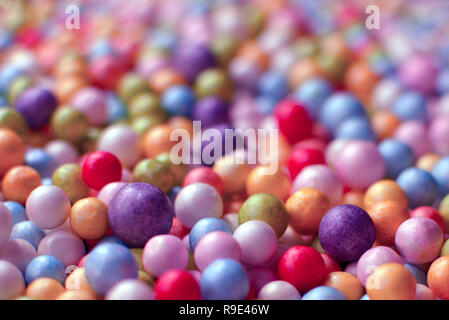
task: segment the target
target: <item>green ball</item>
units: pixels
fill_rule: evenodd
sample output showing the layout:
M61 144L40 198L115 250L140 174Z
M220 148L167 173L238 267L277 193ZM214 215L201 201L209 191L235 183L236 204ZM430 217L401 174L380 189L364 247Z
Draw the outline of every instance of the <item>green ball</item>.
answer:
M153 93L149 92L145 92L137 95L130 101L128 106L129 110L130 118L134 119L141 116L150 116L159 118L163 120L167 120L167 115L163 108L161 107L159 98Z
M76 164L66 164L59 167L54 173L52 177L52 184L59 187L66 193L70 200L72 204L79 200L88 196L91 189L84 183L82 176L82 169L80 165Z
M187 174L187 165L183 164L176 165L171 162L169 153L160 153L156 158L157 160L170 166L174 176L174 185L177 186L182 186L184 179Z
M284 234L289 222L289 216L283 203L277 196L267 193L259 193L251 196L245 201L239 211L238 219L239 225L252 220L260 220L265 222L271 226L279 238Z
M441 251L440 256L449 256L449 240L446 240L443 245Z
M227 74L223 70L214 68L212 69L207 69L199 74L197 78L194 86L196 95L199 99L203 98L207 96L217 96L223 99L228 100L232 98L233 90L232 82Z
M15 132L25 141L27 140L29 132L29 128L27 123L23 116L19 112L12 108L7 107L5 108L0 108L0 128L6 128L11 130Z
M134 73L129 73L124 75L120 81L118 85L118 91L119 95L126 104L133 98L137 95L142 92L149 91L149 87L147 82L144 77L138 74Z
M155 159L144 159L137 164L134 169L132 173L132 178L133 182L144 182L152 184L160 189L165 192L167 192L173 187L174 181L174 175L171 169L170 165L161 162Z
M138 134L143 136L147 131L156 126L164 122L159 119L159 118L148 116L141 116L131 121L131 126Z
M30 77L26 76L17 76L13 81L10 86L8 90L7 97L10 104L10 105L14 105L17 100L18 97L27 89L33 86L34 82L33 81Z
M54 134L57 138L65 140L72 143L77 144L83 140L86 136L88 132L89 128L88 120L85 114L84 114L78 110L68 106L64 106L57 109L54 113L51 120L51 127Z

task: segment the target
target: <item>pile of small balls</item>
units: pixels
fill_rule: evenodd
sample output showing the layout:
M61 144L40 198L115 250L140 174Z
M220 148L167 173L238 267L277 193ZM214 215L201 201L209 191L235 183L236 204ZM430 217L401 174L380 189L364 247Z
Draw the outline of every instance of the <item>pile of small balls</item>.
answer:
M356 1L254 0L193 0L77 1L80 10L79 28L70 28L65 8L74 1L18 0L0 14L0 299L119 300L192 300L207 299L318 300L449 299L449 77L448 6L442 2L440 7L401 1L376 1L381 13L381 29L367 30L365 8ZM175 129L185 129L193 140L193 121L200 121L203 128L216 128L224 138L226 129L278 129L277 170L272 175L265 164L232 161L247 147L224 150L213 164L174 164L169 154L177 143L169 138Z

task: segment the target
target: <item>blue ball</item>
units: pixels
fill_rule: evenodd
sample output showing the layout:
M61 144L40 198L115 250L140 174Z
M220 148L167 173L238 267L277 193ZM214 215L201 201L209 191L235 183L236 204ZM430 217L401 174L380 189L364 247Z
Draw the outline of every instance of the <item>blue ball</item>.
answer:
M396 181L401 188L406 194L408 198L410 208L415 208L421 206L431 206L439 194L439 190L437 182L433 176L428 172L424 170L414 167L409 168L401 172Z
M360 300L371 300L367 294L366 294L362 296Z
M226 232L232 235L232 230L226 222L221 219L212 217L208 217L200 220L194 225L190 232L189 237L189 244L192 251L194 251L197 245L202 238L207 234L214 231L221 231Z
M41 177L51 177L53 173L58 167L58 162L49 154L45 150L38 148L31 148L26 152L25 157L25 164L35 169L39 173Z
M332 93L333 89L329 82L322 78L311 78L303 83L293 94L294 98L299 102L306 108L308 112L310 117L314 120L318 118L321 108L324 102Z
M18 76L23 75L24 71L22 67L17 65L7 65L1 69L0 74L0 95L5 95L7 92L12 81Z
M335 135L336 138L347 139L351 140L353 139L358 140L362 140L375 141L376 139L375 133L372 129L371 125L367 119L363 117L353 117L346 120L337 128Z
M122 280L131 278L136 279L138 275L138 267L137 260L129 249L122 245L114 243L103 243L96 246L88 255L85 265L85 272L87 280L91 287L100 295L104 295L117 283Z
M201 278L201 291L204 298L208 300L239 300L243 299L248 295L250 287L249 279L244 267L237 261L230 259L218 259L209 265L204 271Z
M417 92L411 91L406 91L398 96L395 100L393 104L392 109L395 115L400 119L405 121L410 120L414 120L427 121L427 115L426 100L423 95Z
M192 91L188 86L181 85L177 85L169 88L163 93L161 101L163 108L171 115L176 115L188 117L191 117L192 112L195 102L195 97Z
M25 280L28 285L33 281L37 279L45 277L55 279L63 285L66 277L66 269L64 263L57 258L53 256L49 255L42 255L33 259L28 265L25 272Z
M385 162L387 171L387 177L391 178L396 179L399 174L404 170L412 166L414 162L414 157L413 150L406 144L394 139L386 139L381 142L378 146L379 151L383 158Z
M279 100L285 97L288 93L289 89L287 80L284 74L278 72L268 71L260 77L257 85L259 94L265 96L272 98L274 100Z
M441 71L440 71L437 78L436 83L436 91L441 95L445 94L445 93L449 92L449 69L445 69Z
M302 300L347 300L347 299L343 293L336 289L328 286L320 286L311 290L304 294Z
M20 222L29 220L27 218L27 217L25 209L20 203L13 201L7 201L3 204L7 207L11 214L13 219L13 225L15 225Z
M16 224L14 226L9 239L23 239L31 244L37 249L41 240L42 240L45 235L43 231L39 228L32 222L27 220L28 221L23 221Z
M438 161L435 165L432 170L432 174L436 180L438 184L440 192L440 196L443 197L449 194L449 156L446 156Z
M125 104L123 102L117 95L113 93L109 93L107 99L106 108L107 106L108 119L109 123L113 123L126 118L128 115L127 108Z
M412 274L416 281L416 282L427 286L427 276L425 272L423 270L416 266L412 264L406 263L404 263L404 267L409 270L411 274Z
M340 124L342 124L346 120L353 117L366 117L366 111L363 106L360 102L354 95L347 93L333 93L330 97L326 99L319 114L319 119L322 124L333 134Z
M256 98L255 103L255 108L261 113L267 115L272 113L276 106L279 100L271 97L265 96L260 96Z

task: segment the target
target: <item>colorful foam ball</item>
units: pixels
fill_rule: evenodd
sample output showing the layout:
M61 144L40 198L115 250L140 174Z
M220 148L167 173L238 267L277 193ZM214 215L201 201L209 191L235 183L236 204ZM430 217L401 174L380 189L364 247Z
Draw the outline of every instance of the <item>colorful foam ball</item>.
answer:
M429 287L434 295L438 298L444 300L449 300L449 256L444 256L435 260L431 265L428 271L427 278L428 283Z
M72 230L79 236L84 239L98 239L105 235L109 227L108 218L108 208L106 204L96 198L90 197L79 200L72 205L70 216L70 222Z
M221 196L223 193L224 185L222 180L220 176L214 171L210 168L205 166L202 166L195 168L188 172L184 179L183 184L184 187L191 184L196 183L205 183L210 185L214 187L219 193Z
M430 143L433 148L433 150L443 155L449 155L449 141L448 143L449 131L448 127L449 121L449 116L445 115L441 115L432 120L428 129L428 136Z
M82 173L83 179L88 186L96 190L100 190L104 186L109 183L113 182L120 181L122 173L122 168L121 164L119 160L116 156L111 153L102 151L96 151L89 154L86 158L83 163L82 169Z
M57 297L64 292L64 287L57 280L50 278L39 278L30 283L26 289L26 296L34 299L43 300L56 300Z
M310 119L304 107L292 100L286 100L279 102L274 112L276 119L277 119L280 132L282 133L290 144L293 144L299 141L309 137L312 135L312 124Z
M277 169L273 174L273 169L267 166L258 166L251 170L248 176L246 184L246 190L248 195L253 195L259 193L269 193L274 195L281 199L285 199L290 192L291 183L287 173L281 169Z
M53 174L52 179L52 184L62 189L66 193L70 200L72 204L79 200L88 196L90 191L90 189L86 184L83 179L82 174L82 168L80 165L72 163L74 164L66 164L59 166Z
M295 179L302 170L310 165L323 164L325 163L324 155L322 151L311 148L295 148L290 155L288 159L287 165L291 178Z
M23 116L26 120L28 124L31 129L38 130L42 128L49 123L52 112L56 109L58 103L53 93L43 88L35 87L28 89L24 92L20 96L17 101L15 107Z
M0 260L0 299L4 300L8 300L16 298L22 294L25 288L25 284L24 279L20 270L8 261Z
M39 228L31 221L23 221L16 224L13 228L11 234L10 239L22 239L28 242L32 245L37 249L38 245L45 235L43 231Z
M444 219L442 215L437 210L432 207L428 206L423 206L416 208L410 212L410 216L413 217L422 217L429 218L433 220L439 225L443 232L444 233L445 233L446 227Z
M390 178L394 179L404 170L414 164L414 160L413 150L407 145L399 141L392 139L386 139L381 142L378 146L379 151L383 158L385 162L386 168L386 176Z
M182 270L171 270L164 273L160 276L155 284L154 289L156 293L156 300L201 300L201 292L200 287L197 281L194 276L190 273L186 271Z
M64 263L57 258L53 256L49 255L40 255L33 259L28 265L26 269L25 276L26 283L29 284L35 280L41 278L51 278L56 280L62 284L64 283L66 276L66 269Z
M154 300L155 293L152 288L143 282L139 280L135 279L125 279L118 283L107 292L105 299L108 300Z
M261 300L300 300L301 296L297 289L289 283L281 280L273 281L268 283L260 289L257 297Z
M54 171L57 167L57 163L45 150L38 148L33 148L28 150L25 154L25 164L35 169L39 173L41 177L51 177Z
M307 109L308 113L312 119L317 119L324 101L332 94L333 89L329 82L322 78L312 78L307 80L298 87L294 93L294 97Z
M398 96L395 100L392 106L392 110L397 117L403 121L412 120L416 120L427 121L428 116L427 114L426 101L424 97L417 92L410 91L406 91Z
M437 196L438 196L439 190L437 182L431 174L424 170L412 167L401 172L401 173L396 180L397 183L406 194L408 198L409 206L412 208L414 208L425 205L432 205Z
M333 272L328 275L325 282L325 285L338 290L344 294L348 300L358 300L362 297L364 293L364 289L362 285L358 279L353 275L349 273L345 272L337 271L338 272Z
M33 190L41 185L41 178L38 172L32 168L28 166L15 166L8 171L5 175L2 182L2 190L4 195L7 200L15 201L24 204L30 194Z
M432 170L432 174L436 181L437 181L439 188L439 194L443 197L449 194L449 156L447 156L438 161L435 165Z
M371 185L367 190L366 190L363 201L365 208L369 209L373 205L379 202L391 200L400 202L407 206L408 202L407 196L401 188L395 181L391 180L381 180Z
M19 112L12 108L8 107L2 107L0 110L0 128L9 129L15 132L24 140L26 140L29 134L29 128L27 123L23 116Z
M38 255L49 255L53 256L57 258L63 263L67 266L72 265L76 265L86 252L85 246L82 240L78 236L71 232L63 231L54 231L45 236L39 243L38 251Z
M13 225L23 221L26 221L27 219L25 208L25 207L20 204L20 203L13 201L5 201L3 203L9 211L12 217Z
M214 231L222 231L227 233L232 234L232 231L228 224L223 220L218 218L212 217L207 217L198 221L193 227L190 231L189 236L189 242L190 248L193 252L197 245L202 238L207 234ZM180 219L174 218L178 220Z
M201 125L206 128L211 126L229 122L229 108L227 103L222 99L218 97L210 96L202 99L197 102L194 107L192 116L193 120L197 121L201 121Z
M0 203L0 248L2 248L8 241L12 232L13 228L13 219L11 214L7 207L2 203Z
M302 300L347 300L345 295L343 293L336 289L328 286L319 286L315 288L314 288L307 292L303 295Z
M89 125L88 121L88 117L81 111L75 108L65 106L63 107L57 108L52 117L51 122L51 127L54 134L58 139L62 139L75 144L81 142L81 140L87 136Z
M415 298L416 288L416 282L413 276L402 264L396 263L387 263L378 267L368 278L366 282L366 288L368 296L372 300L412 300Z
M195 103L195 97L193 91L187 86L183 86L179 85L168 88L163 94L161 98L161 104L165 111L171 115L178 115L183 116L190 117Z
M174 174L171 169L170 163L166 163L159 161L156 159L146 159L139 162L134 168L132 173L132 177L133 181L138 182L142 182L149 183L157 187L163 191L168 192L172 187L174 183Z

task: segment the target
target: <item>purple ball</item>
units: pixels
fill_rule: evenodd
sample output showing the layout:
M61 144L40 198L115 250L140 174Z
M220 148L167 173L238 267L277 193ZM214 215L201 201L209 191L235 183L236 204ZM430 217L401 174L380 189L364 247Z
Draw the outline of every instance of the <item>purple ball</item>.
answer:
M56 108L58 103L53 93L45 89L41 88L30 88L25 91L19 98L16 104L16 109L23 115L31 129L38 130L42 128L49 123L50 118L52 113Z
M149 239L156 235L169 233L171 228L174 215L174 211L169 199L165 193L158 188L151 184L139 182L137 183L131 183L121 188L110 203L108 215L110 226L115 235L123 242L132 247L143 247Z
M361 255L372 247L376 237L376 232L374 224L369 215L362 209L356 206L347 204L333 207L325 215L321 221L319 229L319 239L323 248L330 256L339 261L347 262L351 262L359 259Z
M203 128L204 128L223 123L229 123L228 107L227 103L222 99L214 96L210 96L200 100L196 105L193 112L193 120L200 121Z
M216 60L210 50L204 46L198 45L183 45L178 47L175 53L174 58L174 63L177 68L189 81L193 81L199 73L208 68L214 67L216 64Z

